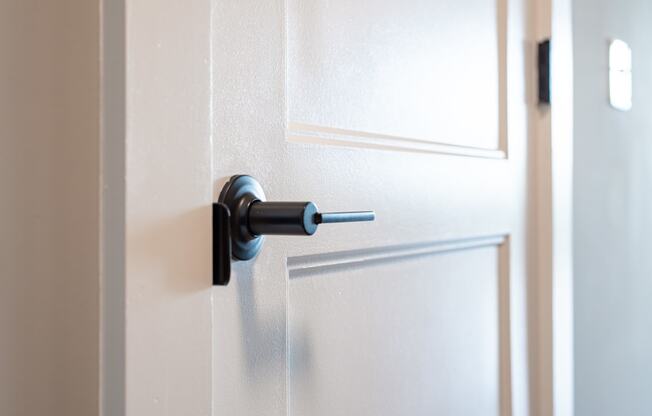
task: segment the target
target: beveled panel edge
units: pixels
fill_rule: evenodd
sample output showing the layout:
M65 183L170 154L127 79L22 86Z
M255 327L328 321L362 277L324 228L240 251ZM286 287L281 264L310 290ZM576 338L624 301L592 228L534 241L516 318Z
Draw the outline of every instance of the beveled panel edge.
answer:
M507 241L508 234L495 234L497 235L478 236L456 239L423 242L389 246L385 246L344 251L288 257L287 262L288 273L290 279L304 277L316 273L336 269L340 267L349 267L358 265L369 264L406 258L486 247L499 246Z
M499 289L498 293L499 303L498 319L499 319L499 386L500 391L499 404L499 414L502 416L513 416L513 410L512 406L513 398L512 375L512 345L511 298L511 277L510 273L511 267L511 236L506 234L504 242L498 247L498 283Z
M352 130L294 122L287 122L286 138L288 142L313 144L383 150L451 155L480 158L495 159L506 159L506 151L499 149L492 149L449 144L440 142L375 133Z

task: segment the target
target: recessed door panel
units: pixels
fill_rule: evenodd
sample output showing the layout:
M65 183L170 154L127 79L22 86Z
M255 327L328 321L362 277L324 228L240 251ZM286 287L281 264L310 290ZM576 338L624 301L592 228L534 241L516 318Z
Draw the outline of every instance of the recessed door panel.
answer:
M499 74L503 66L505 21L504 8L496 7L496 1L482 0L397 1L361 0L309 1L289 0L287 4L287 72L289 137L294 140L325 137L343 142L365 139L372 137L389 140L418 141L434 142L483 149L499 149L501 125L505 110L501 105L504 85ZM472 123L468 118L469 113L475 114Z
M502 237L470 239L452 245L445 243L383 249L357 254L346 253L288 259L290 282L288 308L289 340L290 415L428 415L439 414L462 415L498 415L500 407L500 347L506 347L507 341L500 339L501 312L500 301L508 280L501 277L500 253Z

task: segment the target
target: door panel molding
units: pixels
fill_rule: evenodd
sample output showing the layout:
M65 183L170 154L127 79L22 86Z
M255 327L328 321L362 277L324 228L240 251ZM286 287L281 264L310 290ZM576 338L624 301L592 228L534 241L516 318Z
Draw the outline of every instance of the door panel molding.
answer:
M288 257L287 264L290 279L298 278L340 267L345 267L397 260L403 258L466 250L483 247L498 246L502 245L508 238L508 234L495 234L497 235L478 236L463 238L389 246L358 249L345 251Z
M487 149L479 147L471 147L426 140L380 134L376 133L350 130L293 122L288 124L286 136L289 142L372 149L395 151L404 151L420 153L430 153L494 159L502 159L506 158L506 151L499 149Z

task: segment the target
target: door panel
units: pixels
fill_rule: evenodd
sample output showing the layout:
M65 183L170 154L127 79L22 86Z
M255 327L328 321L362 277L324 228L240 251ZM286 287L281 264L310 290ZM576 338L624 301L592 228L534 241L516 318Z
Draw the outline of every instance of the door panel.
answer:
M524 21L520 0L505 1L311 1L219 1L215 3L212 19L214 162L215 195L231 174L251 174L261 182L269 200L314 201L323 211L374 209L378 215L375 223L323 225L313 237L268 237L261 253L252 261L234 263L231 284L213 289L213 389L215 414L262 415L412 415L453 414L457 415L526 414L528 401L525 275L526 167L526 133L522 45Z
M499 93L504 93L498 73L503 70L505 7L486 0L446 1L413 0L400 2L388 0L338 1L310 1L290 0L287 5L287 84L289 137L294 140L308 140L315 136L344 142L374 138L380 141L417 142L424 141L491 150L499 149L499 123L505 109L500 106ZM469 124L468 115L473 113L473 122Z
M290 407L290 415L383 414L471 414L498 415L500 397L499 328L500 283L499 253L503 238L493 238L460 241L455 244L420 245L408 248L393 247L380 250L301 258L290 258L288 262L290 283L288 300ZM464 355L464 360L449 359ZM363 389L367 394L355 394Z

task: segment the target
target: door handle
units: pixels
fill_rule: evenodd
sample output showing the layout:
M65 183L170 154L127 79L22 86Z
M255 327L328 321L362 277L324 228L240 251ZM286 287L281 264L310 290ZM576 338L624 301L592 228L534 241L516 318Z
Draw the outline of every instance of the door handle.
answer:
M311 202L265 202L257 201L250 205L248 218L249 228L254 235L313 235L316 231L319 224L368 221L373 221L376 214L372 211L319 213L316 205Z
M256 256L262 247L265 235L313 235L320 224L355 222L375 220L375 213L371 211L339 212L320 212L313 202L267 202L262 187L253 177L246 175L237 175L230 178L221 191L218 202L213 204L213 285L227 285L230 278L230 260L249 260Z

